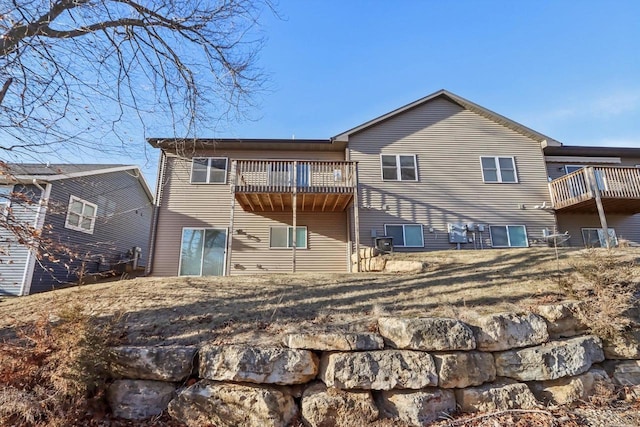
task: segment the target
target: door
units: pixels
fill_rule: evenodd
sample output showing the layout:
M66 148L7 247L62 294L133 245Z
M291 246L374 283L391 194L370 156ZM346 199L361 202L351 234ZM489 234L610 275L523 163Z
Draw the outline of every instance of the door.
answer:
M220 276L225 275L227 233L227 229L205 228L183 228L181 247L179 271L179 276Z

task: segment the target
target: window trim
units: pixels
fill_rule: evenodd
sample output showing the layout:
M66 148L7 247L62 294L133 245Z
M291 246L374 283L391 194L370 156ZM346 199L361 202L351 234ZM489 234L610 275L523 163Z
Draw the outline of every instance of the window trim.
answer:
M507 225L489 225L489 231L491 243L491 248L526 248L530 247L526 225L520 224L509 224ZM511 242L509 234L509 227L520 227L524 228L526 245L524 246L515 246L511 245ZM492 227L504 227L506 231L508 246L498 246L494 245L493 238Z
M380 166L381 180L385 182L418 182L419 180L418 170L417 163L417 154L405 154L401 153L397 154L385 153L380 153L380 159L379 157ZM400 156L413 157L413 164L415 176L415 180L402 179L401 175L401 171ZM396 179L384 179L384 169L382 160L383 156L394 156L396 160Z
M228 179L229 165L229 161L228 157L194 157L191 159L190 184L197 185L221 185L227 184ZM225 160L225 174L223 182L210 182L211 172L211 166L212 160ZM195 162L194 161L201 159L207 159L207 167L206 182L193 182L193 170Z
M293 229L293 226L283 226L277 225L279 226L269 226L269 250L292 250L294 246L289 246L289 230ZM278 228L287 228L287 247L272 247L272 230ZM308 249L308 227L306 226L300 225L295 227L299 229L302 228L305 230L305 247L296 246L296 250L303 249L305 250Z
M422 245L420 246L396 245L398 244L393 243L393 247L404 248L425 248L424 227L422 224L411 223L399 224L395 224L391 223L389 224L384 224L385 236L389 236L387 230L387 226L402 226L403 239L406 244L406 237L405 226L419 226L421 230L421 234Z
M202 272L204 264L203 262L204 248L200 256L200 275L180 275L182 264L182 243L184 239L184 234L185 230L202 230L205 234L207 230L225 230L224 255L223 272L222 276L226 276L227 271L227 258L228 254L227 251L229 235L229 231L228 228L218 227L182 227L179 250L178 256L179 260L177 273L177 277L209 277L207 276L202 276Z
M584 231L587 230L603 230L602 227L581 227L580 230L584 248L595 248L595 246L587 246L587 243L585 239ZM618 244L618 236L616 232L615 228L610 227L606 228L611 231L613 231L614 237L613 235L614 241L611 243L614 243L616 247ZM601 245L600 247L605 247Z
M0 185L0 189L7 189L7 199L0 198L0 217L5 219L8 215L11 204L11 194L14 190L14 185L6 185L2 184L4 185Z
M64 227L73 230L82 232L88 234L93 234L95 229L95 225L98 211L98 205L96 204L80 198L76 196L70 195ZM84 210L86 205L93 207L94 211L94 215L91 219L91 225L89 229L84 228L80 226L76 226L69 223L69 219L71 212L70 210L71 204L75 201L82 203L83 205L81 214L79 214L80 217L79 224L82 224L82 220L88 218L84 214ZM76 212L72 214L78 215Z
M519 183L518 174L515 158L515 156L504 156L500 155L496 156L487 155L483 155L479 157L481 172L483 183L494 184L515 184ZM502 181L502 173L499 162L500 158L506 158L511 160L513 167L514 177L515 181ZM482 163L482 158L489 158L493 159L497 177L497 181L486 181L485 178L484 167Z

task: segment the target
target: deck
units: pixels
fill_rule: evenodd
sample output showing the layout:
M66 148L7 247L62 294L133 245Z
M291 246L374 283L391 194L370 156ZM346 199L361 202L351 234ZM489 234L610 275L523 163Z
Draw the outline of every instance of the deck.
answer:
M240 160L236 160L232 169L232 190L236 200L243 210L256 212L281 211L292 211L294 202L298 211L329 212L346 210L353 201L357 183L355 162L341 161Z
M598 213L597 199L601 200L603 209L608 213L614 213L633 214L640 213L640 168L628 167L586 167L549 182L549 187L553 206L556 211L582 213Z

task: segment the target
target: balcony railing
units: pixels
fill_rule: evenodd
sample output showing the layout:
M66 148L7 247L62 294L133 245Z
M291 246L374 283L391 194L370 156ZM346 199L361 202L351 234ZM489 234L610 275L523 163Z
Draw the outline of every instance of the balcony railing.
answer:
M234 172L232 176L233 190L237 193L291 193L295 191L299 193L351 193L355 189L356 183L355 162L339 161L303 161L257 160L236 160L234 164Z
M640 199L640 168L622 167L586 167L549 182L550 191L553 204L556 209L560 209L587 201L595 197L597 190L602 199Z

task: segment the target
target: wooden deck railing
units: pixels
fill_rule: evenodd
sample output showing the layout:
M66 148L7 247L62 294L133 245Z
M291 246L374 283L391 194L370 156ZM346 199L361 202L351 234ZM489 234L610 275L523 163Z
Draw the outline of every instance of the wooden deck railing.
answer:
M341 193L352 192L356 185L355 162L339 161L305 161L271 160L236 160L233 165L232 183L234 191L249 193L253 192L290 193L294 190L301 193Z
M640 168L624 167L586 167L549 182L549 186L553 205L557 209L569 206L594 198L597 190L601 198L640 199Z

